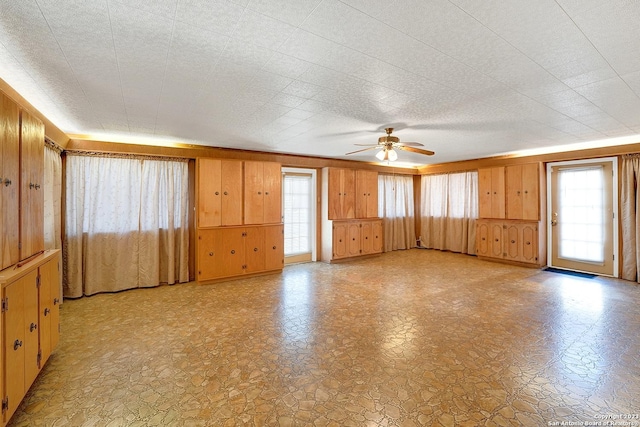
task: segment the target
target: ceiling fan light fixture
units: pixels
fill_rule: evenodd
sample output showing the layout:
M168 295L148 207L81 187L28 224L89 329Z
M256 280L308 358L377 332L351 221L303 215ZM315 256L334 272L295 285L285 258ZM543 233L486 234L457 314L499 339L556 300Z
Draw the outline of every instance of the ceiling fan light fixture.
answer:
M381 150L376 154L376 158L377 158L381 161L396 161L398 158L397 152L391 148L386 148L382 150Z

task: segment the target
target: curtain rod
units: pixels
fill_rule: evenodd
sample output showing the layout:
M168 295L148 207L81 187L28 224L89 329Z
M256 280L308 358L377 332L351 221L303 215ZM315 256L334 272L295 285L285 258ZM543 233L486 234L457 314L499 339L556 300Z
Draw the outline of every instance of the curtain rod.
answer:
M97 152L78 150L64 150L64 154L68 156L94 157L111 158L131 159L140 160L168 161L183 162L189 162L190 158L147 155L134 154L128 153L119 153Z

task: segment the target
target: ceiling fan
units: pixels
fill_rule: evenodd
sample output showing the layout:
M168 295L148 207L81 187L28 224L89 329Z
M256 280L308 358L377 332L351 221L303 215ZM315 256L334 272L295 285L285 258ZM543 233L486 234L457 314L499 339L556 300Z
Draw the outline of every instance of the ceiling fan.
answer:
M387 135L379 138L377 144L354 144L358 146L367 146L367 148L347 153L345 154L348 155L374 149L378 149L380 150L375 156L381 161L395 161L398 157L396 149L407 151L430 156L436 154L432 151L415 148L417 146L424 146L423 144L416 142L400 142L399 138L391 135L394 129L395 128L385 128L386 133Z

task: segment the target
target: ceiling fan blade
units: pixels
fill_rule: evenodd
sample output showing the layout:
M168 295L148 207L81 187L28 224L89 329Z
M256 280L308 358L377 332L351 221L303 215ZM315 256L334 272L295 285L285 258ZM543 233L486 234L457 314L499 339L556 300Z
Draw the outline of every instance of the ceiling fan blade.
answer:
M379 148L378 146L375 146L371 147L359 150L353 151L354 152L345 153L345 155L348 155L357 153L374 149Z
M424 146L424 144L416 142L401 142L398 144L405 146L413 146L415 147L420 146Z
M396 148L407 151L416 153L430 156L435 154L435 152L427 150L424 150L408 146L404 146L398 145Z
M361 144L355 143L352 145L359 146L364 146L369 147L380 146L380 144Z

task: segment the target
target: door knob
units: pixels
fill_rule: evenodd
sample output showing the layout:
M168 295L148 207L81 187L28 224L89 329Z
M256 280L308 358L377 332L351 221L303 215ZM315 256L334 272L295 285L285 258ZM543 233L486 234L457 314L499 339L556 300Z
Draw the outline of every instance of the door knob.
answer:
M551 224L552 226L556 226L558 222L557 217L558 217L558 213L556 212L553 213L553 219L552 217Z

